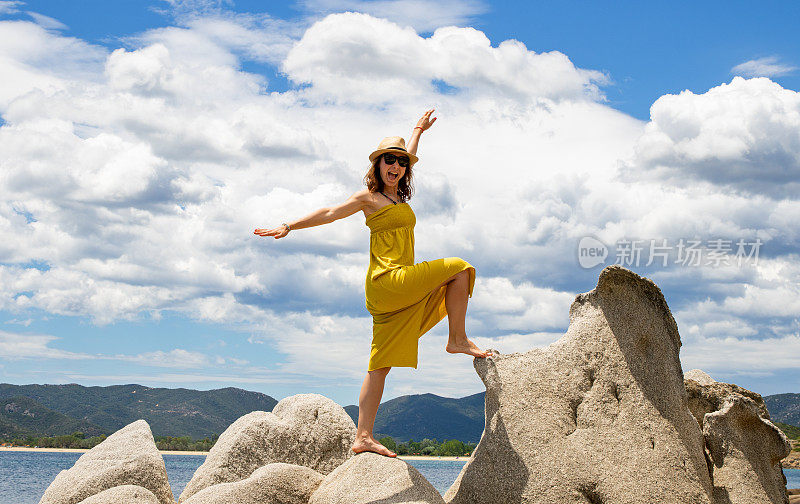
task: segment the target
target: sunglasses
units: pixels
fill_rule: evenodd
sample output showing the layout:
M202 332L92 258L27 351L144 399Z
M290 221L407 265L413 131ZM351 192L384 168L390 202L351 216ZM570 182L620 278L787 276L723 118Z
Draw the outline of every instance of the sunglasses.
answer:
M408 168L409 164L409 158L405 156L397 156L391 153L386 153L382 156L384 156L384 160L387 165L393 165L396 160L401 167Z

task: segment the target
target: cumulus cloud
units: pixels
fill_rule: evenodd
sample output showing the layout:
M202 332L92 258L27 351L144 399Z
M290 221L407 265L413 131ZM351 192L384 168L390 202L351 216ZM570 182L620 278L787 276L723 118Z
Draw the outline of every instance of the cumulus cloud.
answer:
M633 160L622 166L621 174L627 179L654 179L685 186L698 183L707 183L747 194L765 195L779 199L798 194L800 177L800 93L787 89L766 78L745 79L736 76L729 84L722 84L699 96L687 90L677 95L663 95L651 106L651 119L637 143Z
M735 80L705 93L662 97L653 106L651 122L644 123L603 105L604 74L576 67L562 52L536 53L515 40L494 44L474 28L444 27L427 37L392 21L358 13L330 14L303 31L294 27L269 35L264 21L216 10L208 14L197 11L174 26L144 32L111 52L26 22L0 22L0 66L14 85L0 84L0 112L6 122L0 129L0 235L0 307L23 320L39 312L92 319L97 324L159 317L166 312L240 331L243 346L264 342L277 362L270 370L243 363L241 383L267 383L281 375L287 382L336 377L354 385L364 378L372 325L363 301L369 231L358 216L275 240L255 237L251 230L289 220L344 200L360 188L369 153L384 135L407 135L423 110L435 105L440 119L421 141L415 196L417 261L458 255L476 266L479 277L469 311L468 331L478 344L508 353L548 344L565 332L573 295L593 289L599 270L579 269L575 249L581 237L591 235L610 245L623 238L761 238L766 260L749 269L659 267L653 271L687 336L684 358L693 341L731 336L745 342L766 335L779 339L791 337L793 305L777 310L776 295L794 295L798 201L790 190L797 165L797 94L767 79ZM398 369L404 385L440 393L476 378L469 359L444 353L445 322L421 339L421 374ZM167 347L138 354L91 356L130 364L214 370L220 360L196 349ZM298 87L272 93L264 77L240 69L244 59L279 63ZM49 336L36 341L32 353L58 355ZM19 40L34 41L34 51L22 51ZM463 394L480 391L480 380L471 382ZM754 323L765 316L780 320L768 326ZM227 381L223 372L208 372L217 381Z
M790 73L798 68L779 62L778 56L769 56L743 62L731 68L731 73L745 77L779 77Z
M288 54L282 68L293 81L301 83L310 83L319 91L342 102L371 103L387 103L397 99L414 100L430 95L438 81L465 93L491 95L494 101L504 97L520 103L546 99L559 100L602 99L598 85L607 83L607 77L599 71L579 69L564 54L557 51L538 53L528 50L524 43L507 39L494 48L485 34L473 28L441 27L428 38L421 38L412 28L404 28L387 20L359 13L333 14L311 26Z

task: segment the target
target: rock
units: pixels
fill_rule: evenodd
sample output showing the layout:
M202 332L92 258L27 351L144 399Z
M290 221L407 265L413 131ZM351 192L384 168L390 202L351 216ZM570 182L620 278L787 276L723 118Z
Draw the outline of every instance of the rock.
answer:
M307 467L283 463L272 463L258 469L248 478L236 482L219 484L208 487L196 493L186 500L186 504L307 504L312 493L318 488L325 476Z
M684 380L692 380L702 385L709 385L717 382L712 378L712 377L703 371L699 369L694 369L689 371L684 374Z
M46 490L39 504L75 504L105 490L124 485L138 485L152 492L161 504L174 504L174 498L168 482L164 461L156 446L148 424L143 420L139 420L124 427L81 456L70 469L61 471Z
M570 308L570 325L564 337L545 348L535 348L527 352L474 360L474 367L485 385L485 430L476 449L444 497L449 504L492 504L530 502L540 504L558 504L576 502L649 504L654 502L711 503L712 486L704 454L704 442L701 430L689 411L679 357L680 339L675 321L659 288L653 282L617 265L608 266L601 272L596 289L576 297Z
M783 459L781 463L783 468L790 469L800 469L800 451L793 451L784 459Z
M438 491L412 466L400 459L388 457L370 452L362 452L338 467L326 477L311 497L308 504L443 504L444 502Z
M703 432L713 465L714 492L718 502L735 504L766 503L783 504L787 502L785 491L786 481L779 462L790 453L790 445L782 431L762 416L758 405L752 399L736 394L728 397L720 410L705 415Z
M282 462L305 466L323 474L328 474L352 455L351 447L355 439L356 427L344 409L333 401L319 394L299 394L285 398L276 404L272 412L255 411L241 417L232 424L219 438L180 496L180 503L201 490L212 485L234 482L247 478L258 468L271 463Z
M790 454L790 447L784 434L769 421L770 417L765 403L760 395L737 385L715 381L698 369L685 374L685 382L690 410L704 432L706 450L717 502L722 504L733 503L767 502L784 503L788 501L783 497L786 481L779 461Z
M147 489L140 486L132 485L121 485L105 490L86 499L80 502L80 504L158 504L159 502L155 495Z
M768 410L760 394L736 385L715 381L699 370L693 370L685 375L685 386L687 393L689 409L702 429L704 415L720 410L727 398L733 394L749 398L757 405L761 418L770 419ZM693 378L700 377L693 371L698 371L707 377L710 381L706 380L700 381Z

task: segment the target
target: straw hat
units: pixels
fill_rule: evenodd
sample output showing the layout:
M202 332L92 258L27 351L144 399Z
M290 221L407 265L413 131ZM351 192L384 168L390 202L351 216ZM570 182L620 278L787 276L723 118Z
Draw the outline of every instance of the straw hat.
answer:
M370 162L373 162L376 158L382 154L389 152L399 155L403 155L408 156L410 161L409 165L412 166L418 161L418 157L408 152L405 147L405 142L403 138L398 136L385 137L379 144L376 150L369 155Z

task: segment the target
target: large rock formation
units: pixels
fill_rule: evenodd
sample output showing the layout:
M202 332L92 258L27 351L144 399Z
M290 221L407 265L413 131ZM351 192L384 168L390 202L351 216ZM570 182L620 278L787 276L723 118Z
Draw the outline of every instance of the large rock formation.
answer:
M769 421L769 414L761 395L739 386L716 381L707 374L699 370L693 370L686 373L685 382L690 409L703 430L714 488L715 499L718 504L747 504L755 502L782 504L789 502L785 493L786 480L779 461L790 453L790 445L784 433Z
M371 452L362 452L341 465L328 475L312 495L308 504L443 504L444 502L438 491L414 467L399 459L387 457Z
M313 492L318 488L325 476L307 467L283 463L272 463L258 469L250 477L236 482L218 484L203 489L186 500L185 504L307 504Z
M656 502L711 503L712 487L703 450L704 444L701 430L689 411L678 354L681 343L677 327L660 289L651 281L615 264L602 270L595 290L577 296L570 309L570 325L564 337L546 348L474 361L474 366L486 387L485 405L486 425L480 442L444 499L453 504L488 504L534 502L538 504L588 503L651 503Z
M145 488L134 485L121 485L105 490L86 499L80 502L80 504L159 504L158 500L154 494Z
M204 462L197 471L180 496L179 503L184 501L201 490L212 485L234 482L247 478L258 468L271 463L282 462L305 466L326 475L352 455L350 448L355 439L356 427L343 408L331 400L319 394L299 394L281 400L271 412L256 411L243 416L235 422L221 435Z
M160 504L174 504L174 499L168 481L164 462L156 446L148 424L143 420L138 420L121 429L81 456L70 469L61 471L46 490L39 504L76 504L91 496L111 488L123 485L137 485L145 488L154 494Z

